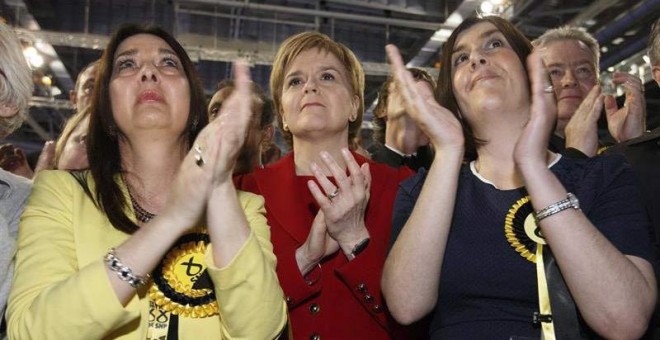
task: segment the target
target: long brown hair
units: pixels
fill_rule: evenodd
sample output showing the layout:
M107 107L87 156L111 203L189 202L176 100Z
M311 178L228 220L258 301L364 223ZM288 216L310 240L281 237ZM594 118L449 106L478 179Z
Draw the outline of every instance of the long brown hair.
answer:
M95 186L91 187L85 180L85 191L105 213L112 224L116 229L129 233L135 232L139 227L126 215L127 201L120 185L116 181L116 175L123 172L119 147L119 137L121 133L118 129L113 115L109 88L114 65L113 59L117 49L122 42L132 36L139 34L149 34L163 39L174 51L180 59L189 84L190 92L190 101L189 114L186 128L183 133L190 147L199 132L208 122L205 104L205 94L200 80L193 64L183 47L169 33L158 27L133 24L127 24L119 28L111 38L100 60L93 96L88 139L88 152L89 166Z
M483 22L488 22L494 25L504 36L512 48L519 58L525 70L527 70L526 64L526 60L532 50L532 46L529 40L510 22L505 19L495 16L486 16L484 17L472 17L465 20L454 30L443 47L441 59L441 67L437 83L438 84L436 93L439 103L456 115L461 122L465 138L465 157L467 161L476 159L476 147L485 143L486 141L476 138L467 122L461 119L459 107L454 94L452 80L452 53L459 35L473 26Z

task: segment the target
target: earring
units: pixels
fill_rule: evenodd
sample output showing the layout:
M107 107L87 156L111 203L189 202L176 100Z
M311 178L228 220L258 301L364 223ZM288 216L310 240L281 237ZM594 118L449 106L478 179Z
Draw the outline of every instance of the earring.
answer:
M287 132L289 131L289 128L287 123L283 123L283 130Z

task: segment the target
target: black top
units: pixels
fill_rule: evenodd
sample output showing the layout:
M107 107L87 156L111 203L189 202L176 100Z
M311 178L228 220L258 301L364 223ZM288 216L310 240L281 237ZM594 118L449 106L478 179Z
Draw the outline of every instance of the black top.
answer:
M417 171L421 168L429 169L430 166L433 160L434 154L430 146L425 146L418 148L414 156L403 156L393 151L381 143L373 143L367 150L370 154L372 160L379 163L383 163L395 168L398 168L402 166L407 166L412 170Z
M505 234L506 216L526 194L526 189L500 190L476 176L467 164L461 170L451 229L448 239L443 262L439 293L430 330L431 339L509 339L513 337L540 338L540 329L533 326L532 315L538 308L536 265L516 251ZM567 189L578 197L583 212L605 237L624 254L636 256L649 260L652 256L648 231L649 223L639 201L639 194L632 171L621 156L609 155L580 160L563 157L550 168ZM392 240L395 240L409 216L419 195L427 173L422 169L418 174L402 183L394 206ZM516 209L513 220L526 221L533 210L529 202ZM520 242L533 253L536 245L524 237L524 230Z
M660 127L650 132L644 133L641 137L633 139L621 144L616 145L608 149L605 153L618 153L623 154L631 165L640 183L640 187L643 199L648 213L650 217L656 233L656 240L660 240Z

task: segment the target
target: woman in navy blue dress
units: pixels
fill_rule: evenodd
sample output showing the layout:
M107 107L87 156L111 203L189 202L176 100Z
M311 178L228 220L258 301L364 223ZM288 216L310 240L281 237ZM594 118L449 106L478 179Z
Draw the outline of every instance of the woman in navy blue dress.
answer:
M396 77L407 103L407 109L429 136L436 152L433 165L402 184L395 205L392 246L384 269L382 288L391 313L401 323L411 323L433 312L430 334L433 339L589 338L597 335L608 338L638 338L644 333L656 301L656 281L652 268L649 227L630 168L618 157L598 157L587 160L569 160L547 150L548 141L556 119L555 98L539 53L532 53L529 41L506 20L496 17L466 19L453 33L445 45L437 95L440 105L429 91L419 91L407 72L395 47L387 47Z

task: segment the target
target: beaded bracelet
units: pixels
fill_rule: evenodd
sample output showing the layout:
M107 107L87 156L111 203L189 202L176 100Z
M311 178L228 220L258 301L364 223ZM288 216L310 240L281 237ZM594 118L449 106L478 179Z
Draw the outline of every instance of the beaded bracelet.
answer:
M115 248L111 248L104 257L104 261L110 270L114 271L121 280L127 282L134 288L138 288L144 285L148 281L150 277L148 274L144 276L135 275L129 267L122 263L120 259L116 255Z

